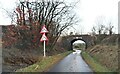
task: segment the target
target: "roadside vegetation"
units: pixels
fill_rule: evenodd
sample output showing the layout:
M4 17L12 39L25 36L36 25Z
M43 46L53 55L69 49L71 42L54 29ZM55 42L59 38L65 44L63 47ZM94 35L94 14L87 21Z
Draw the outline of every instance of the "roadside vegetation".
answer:
M94 72L111 72L111 71L107 69L107 68L103 66L94 59L96 58L91 57L87 52L83 51L82 53L83 59L87 62Z
M82 51L82 55L85 60L95 72L111 72L109 73L114 72L114 73L116 72L117 74L118 70L118 42L117 44L118 37L115 35L110 35L112 36L108 36L100 39L102 40L100 41L96 40L96 42L98 42L97 44L87 49L83 52ZM101 37L100 35L99 37Z
M110 45L112 46L107 45L109 46L105 45L96 45L96 46L92 48L92 49L88 51L91 56L93 57L103 65L105 66L109 69L113 71L117 71L118 69L118 51L117 46L114 46Z
M63 53L52 56L48 56L44 58L44 56L41 61L39 61L36 63L25 68L20 69L15 72L44 72L48 71L50 67L51 67L59 61L72 52L73 51L69 51L64 53Z
M115 33L113 30L114 30L115 26L114 27L112 21L109 21L109 19L105 19L105 17L103 16L101 16L97 18L95 23L97 24L94 26L93 27L91 30L92 31L91 34L94 38L93 37L93 42L91 48L89 48L86 50L87 54L88 52L90 56L96 60L102 65L103 65L107 68L113 72L118 72L118 51L119 47L118 49L119 43L120 41L117 40L119 40L119 36L116 34Z

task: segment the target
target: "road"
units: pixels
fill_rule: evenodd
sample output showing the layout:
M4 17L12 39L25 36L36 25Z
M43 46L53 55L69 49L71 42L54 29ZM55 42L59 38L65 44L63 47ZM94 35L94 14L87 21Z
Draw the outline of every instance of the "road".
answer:
M81 54L81 51L79 50L75 50L77 51L70 54L58 63L49 70L49 72L91 72L91 74L92 74L92 70L90 68L85 62L81 56L80 52Z

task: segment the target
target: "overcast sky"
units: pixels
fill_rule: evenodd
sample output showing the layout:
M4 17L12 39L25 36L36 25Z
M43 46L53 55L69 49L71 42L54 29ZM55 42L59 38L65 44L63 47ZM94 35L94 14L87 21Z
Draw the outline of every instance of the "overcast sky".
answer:
M85 42L81 40L78 40L74 42L73 45L77 43L85 43Z
M96 18L100 17L101 16L105 18L107 23L107 21L112 21L113 24L115 28L114 27L114 32L116 32L117 34L118 28L118 1L120 1L120 0L80 0L80 1L77 5L75 9L74 9L77 16L79 16L77 17L81 19L79 25L75 26L76 30L72 29L69 31L67 32L76 32L76 31L80 33L81 33L82 30L82 33L86 33L90 32L92 27L94 26L92 25L96 25L95 22ZM18 0L0 0L0 25L8 25L10 24L10 20L6 15L5 11L1 8L3 8L10 11L13 9L14 9L15 5L15 2ZM71 0L72 1L77 1L75 0ZM67 1L71 1L69 0L67 0Z
M87 33L91 31L91 28L94 27L92 26L97 24L95 23L97 18L101 17L101 16L105 18L106 22L111 21L115 27L114 30L116 33L118 30L118 1L120 1L120 0L81 0L76 9L77 14L77 16L78 14L81 19L80 25L83 32Z

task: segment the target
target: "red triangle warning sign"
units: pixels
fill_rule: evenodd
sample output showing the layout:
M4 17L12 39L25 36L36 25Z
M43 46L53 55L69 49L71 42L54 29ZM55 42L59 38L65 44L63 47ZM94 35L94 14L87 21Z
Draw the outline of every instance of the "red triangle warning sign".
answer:
M42 28L41 33L40 31L41 35L43 33L48 33L48 31L45 26L45 24Z
M45 32L42 36L43 37L39 40L42 42L43 41L48 41L48 39L45 34Z

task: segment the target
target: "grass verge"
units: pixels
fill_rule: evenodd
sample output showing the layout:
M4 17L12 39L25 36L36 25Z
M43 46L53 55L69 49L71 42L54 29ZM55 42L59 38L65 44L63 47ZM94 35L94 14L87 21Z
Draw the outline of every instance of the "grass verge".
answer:
M20 69L15 72L45 72L46 71L52 66L62 59L66 56L72 52L70 51L56 55L52 56L46 56L45 58L41 58L43 59L34 64L25 68Z
M107 68L103 66L99 63L86 52L84 51L83 50L82 55L83 59L87 62L85 63L89 63L88 64L92 69L95 73L96 71L96 74L99 74L100 72L113 72L107 69ZM112 73L110 73L110 74L111 74Z

